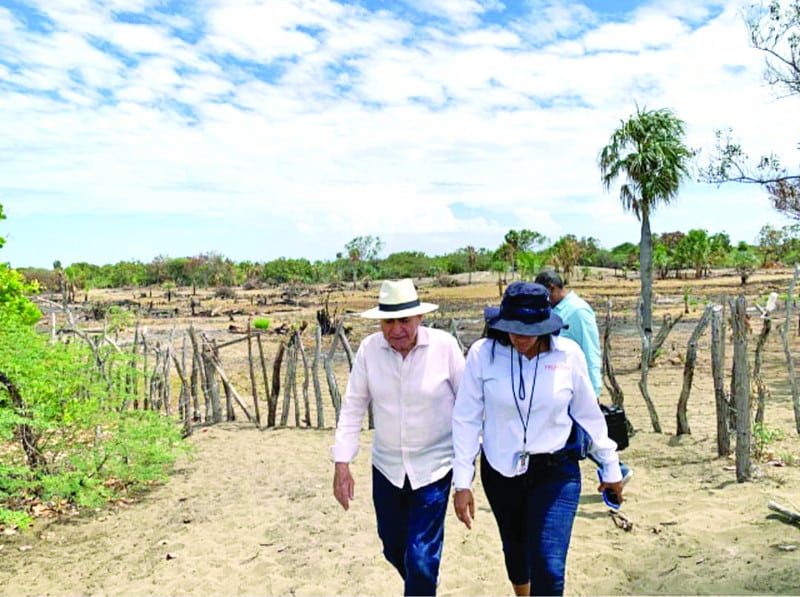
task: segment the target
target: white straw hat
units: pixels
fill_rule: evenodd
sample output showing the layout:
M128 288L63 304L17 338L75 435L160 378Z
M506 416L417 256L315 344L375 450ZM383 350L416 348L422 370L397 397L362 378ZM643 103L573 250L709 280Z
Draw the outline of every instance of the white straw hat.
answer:
M428 313L439 309L436 304L420 302L412 280L408 278L396 281L387 280L383 282L380 289L378 306L362 313L362 317L370 319L398 319Z

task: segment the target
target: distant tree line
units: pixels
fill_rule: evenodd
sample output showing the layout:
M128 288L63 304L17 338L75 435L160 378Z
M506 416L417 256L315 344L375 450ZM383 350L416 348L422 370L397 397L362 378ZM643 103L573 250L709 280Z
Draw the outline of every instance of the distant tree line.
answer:
M344 250L329 261L285 257L263 262L246 261L236 262L218 253L210 252L188 257L156 256L149 264L134 260L102 265L80 262L64 266L56 260L51 268L18 268L28 282L36 281L43 289L57 292L67 290L78 294L93 289L154 286L167 289L173 287L216 288L228 286L274 286L293 283L360 283L375 279L398 278L443 277L480 271L492 271L503 277L512 273L518 277L533 278L543 267L554 267L569 279L585 277L591 267L611 268L620 276L639 269L639 244L626 242L606 250L592 237L579 238L571 234L565 235L553 242L539 232L524 230L509 230L500 246L493 250L469 246L439 256L430 256L418 251L402 251L379 257L383 242L377 237L358 237L346 245ZM694 276L705 278L713 268L735 268L745 280L758 268L800 262L800 223L781 228L763 227L754 246L741 242L734 246L726 233L711 234L701 229L653 234L653 266L657 278Z

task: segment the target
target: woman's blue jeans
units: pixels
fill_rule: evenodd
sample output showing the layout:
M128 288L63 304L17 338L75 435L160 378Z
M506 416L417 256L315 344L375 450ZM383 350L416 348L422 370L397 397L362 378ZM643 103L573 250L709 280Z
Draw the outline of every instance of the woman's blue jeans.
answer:
M521 585L530 582L530 595L563 595L566 559L574 520L576 515L581 491L581 477L578 461L567 457L551 465L539 465L532 463L526 474L511 478L505 477L492 468L482 455L481 460L481 479L500 533L509 580L514 584Z
M377 520L378 534L383 544L384 556L398 571L405 582L404 595L435 595L444 537L444 521L447 508L452 476L452 470L444 478L412 491L407 477L403 488L396 488L374 466L372 470L373 486L373 499Z

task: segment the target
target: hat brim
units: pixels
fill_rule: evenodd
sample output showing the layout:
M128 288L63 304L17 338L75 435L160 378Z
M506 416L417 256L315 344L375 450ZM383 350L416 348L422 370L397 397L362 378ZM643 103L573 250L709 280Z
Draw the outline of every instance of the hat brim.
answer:
M528 323L516 320L508 320L500 318L501 309L498 307L487 307L484 311L484 316L487 326L492 329L503 332L526 336L541 336L555 333L567 327L559 315L551 313L548 318L540 322Z
M383 310L378 306L361 313L360 316L369 319L397 319L415 316L432 312L438 309L438 305L430 303L426 303L422 302L417 306L402 310L396 311L391 311Z

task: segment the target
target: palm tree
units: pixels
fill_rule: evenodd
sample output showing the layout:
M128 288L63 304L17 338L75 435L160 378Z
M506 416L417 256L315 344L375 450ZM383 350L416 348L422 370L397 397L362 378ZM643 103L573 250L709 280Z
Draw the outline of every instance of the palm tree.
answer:
M603 186L607 191L618 178L623 178L619 196L625 210L632 212L641 221L640 251L642 353L642 374L640 388L650 411L654 431L661 432L657 414L647 392L647 373L651 355L652 317L653 246L650 225L650 215L659 204L667 204L676 198L681 182L689 176L689 163L694 154L684 143L684 122L668 109L651 110L641 109L637 106L635 114L621 124L612 134L608 145L600 151L599 162Z

